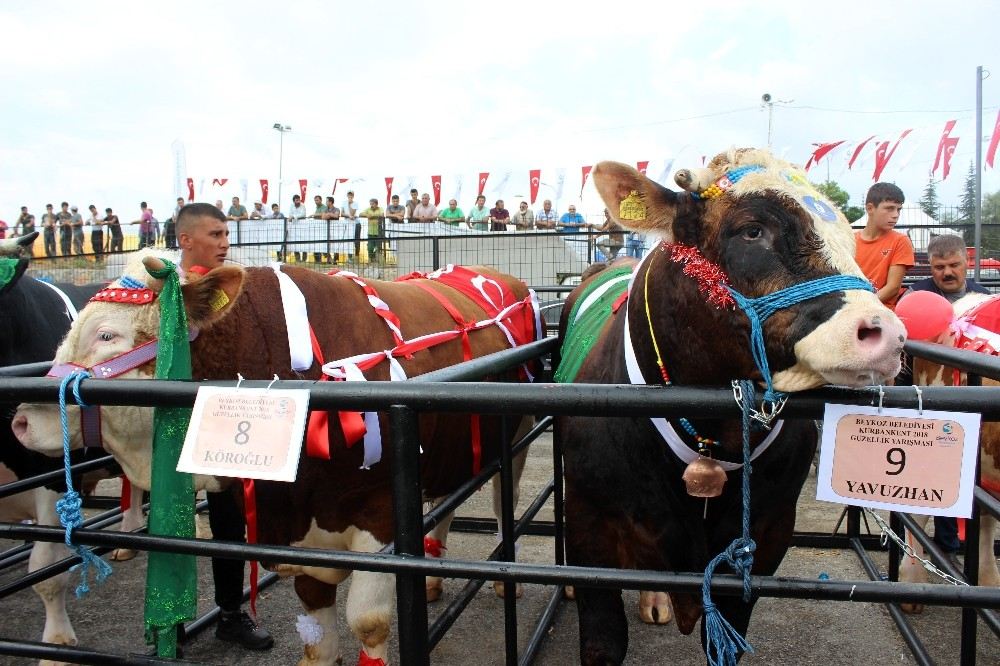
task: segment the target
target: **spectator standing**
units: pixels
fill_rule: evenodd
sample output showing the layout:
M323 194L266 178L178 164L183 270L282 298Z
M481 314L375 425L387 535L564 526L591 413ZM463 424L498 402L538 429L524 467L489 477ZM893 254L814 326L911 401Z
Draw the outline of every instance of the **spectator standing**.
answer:
M218 210L223 211L224 209L223 201L221 199L217 199L219 200L216 200L215 205Z
M327 210L327 206L323 204L323 199L321 195L315 195L314 198L315 211L312 217L315 219L326 219L322 216Z
M55 238L57 222L57 216L53 211L53 204L46 204L46 212L42 216L43 240L45 252L47 257L54 257L56 254L56 243Z
M72 214L70 223L72 234L72 244L74 254L79 255L84 254L84 221L82 216L78 211L78 206L72 206L71 210Z
M558 213L552 208L551 200L544 200L542 209L537 212L535 216L535 224L537 229L542 229L555 230L558 219Z
M603 224L594 230L608 234L599 238L596 243L597 246L604 255L607 262L615 259L620 251L624 246L624 229L617 221L613 220L608 209L604 208L604 215L605 218Z
M485 196L479 195L476 200L476 204L470 211L467 217L467 221L472 229L483 231L489 231L489 226L490 210L485 208Z
M867 193L865 206L868 219L865 228L855 233L856 245L856 260L863 273L872 283L880 300L890 308L894 308L901 292L902 281L908 269L914 265L914 251L908 236L893 230L899 218L901 207L905 200L902 190L894 184L881 182L872 186Z
M414 210L420 203L418 191L415 187L410 190L410 199L405 203L406 211L406 217L410 223L416 222L414 215Z
M104 222L108 229L110 236L110 252L123 252L123 234L118 216L114 214L111 207L105 209L106 217L105 215Z
M354 200L354 192L349 190L346 194L346 198L341 205L341 217L346 219L350 222L354 223L354 256L360 256L361 223L358 216L359 210L358 204Z
M28 212L27 206L22 206L20 214L14 227L14 236L27 235L35 231L35 217ZM32 243L23 249L29 258L34 256Z
M60 254L67 257L71 252L72 230L72 219L73 215L70 211L68 202L61 202L61 209L57 214L57 218L59 229L59 236Z
M410 222L425 223L429 223L434 222L437 218L438 212L435 206L430 203L430 194L424 193L420 199L420 203L416 205L413 211L413 215Z
M227 214L227 220L243 220L248 219L248 212L245 206L241 204L240 199L237 195L232 198L232 204L229 208Z
M267 218L269 216L268 212L263 207L263 203L257 200L254 204L254 209L250 212L249 219L254 220L258 220Z
M335 204L335 200L333 196L326 196L326 204L323 206L324 210L320 216L323 220L337 220L341 218L341 211Z
M490 231L506 231L506 225L510 218L509 212L504 206L504 201L501 199L496 201L495 207L489 211L490 227Z
M527 202L521 201L519 205L518 209L511 218L512 223L514 224L517 230L524 231L534 230L535 224L535 218L533 213L529 208Z
M645 240L643 235L636 231L630 231L627 236L626 241L626 255L630 257L641 258L644 248Z
M4 220L0 219L0 239L6 239L9 228L8 224Z
M139 225L139 232L138 249L153 245L155 242L155 233L153 223L154 218L152 209L148 207L147 202L143 201L140 204L141 215L139 219L129 223L135 225Z
M456 199L450 199L448 207L440 211L436 219L441 222L456 227L465 222L465 216L462 210L458 208Z
M97 207L92 203L88 208L90 212L90 217L87 224L91 227L91 240L92 250L98 262L103 259L104 243L103 219L99 215Z
M367 246L369 262L376 261L374 262L381 263L383 259L383 243L382 239L385 234L385 212L381 209L377 198L371 198L368 207L358 215L368 220L368 228L367 233L368 239Z
M557 226L567 231L576 233L581 231L585 225L585 220L581 214L577 213L575 205L568 205L568 212L562 215Z
M285 219L284 215L280 212L279 205L275 203L271 205L271 211L269 215L265 216L266 219Z
M399 203L399 195L391 195L390 202L386 209L386 218L389 222L401 224L405 222L406 208Z
M292 203L287 219L294 222L308 217L305 204L304 204L300 195L297 194L293 196ZM296 261L300 262L304 261L307 253L300 251L294 251L294 256ZM297 247L296 244L293 248Z
M185 206L185 201L183 197L177 197L175 208L169 220L164 225L164 240L165 246L169 249L177 249L176 228L177 219L181 209Z

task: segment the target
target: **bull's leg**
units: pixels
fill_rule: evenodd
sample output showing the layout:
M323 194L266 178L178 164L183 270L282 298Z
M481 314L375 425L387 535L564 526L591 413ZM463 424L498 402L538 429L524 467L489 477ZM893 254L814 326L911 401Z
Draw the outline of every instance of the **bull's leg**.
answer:
M298 666L328 666L334 664L341 665L343 661L339 646L339 635L337 626L336 599L337 586L325 583L306 575L299 575L294 578L295 590L306 612L306 617L300 617L296 626L305 645L304 655Z
M454 513L448 513L431 531L424 539L424 557L442 558L447 548L447 540L450 527L454 517ZM443 578L435 576L427 576L425 585L426 589L426 597L428 602L438 601L443 593ZM431 504L436 507L445 498L437 498Z
M917 557L927 558L923 548L907 529L904 534L904 541L911 547L918 557L908 556L902 553L899 569L899 581L910 583L928 583L927 573ZM918 614L924 611L924 603L901 603L900 607L903 612L911 614ZM913 519L922 529L926 528L928 517L924 515L910 514Z
M669 593L660 591L640 591L638 606L639 614L640 619L645 623L650 624L666 624L670 623L673 617Z
M527 448L512 459L513 501L513 509L516 510L519 500L519 486L526 460ZM493 503L493 510L498 522L498 541L502 541L502 515L501 486L499 474L492 479ZM533 425L534 421L532 417L523 417L511 442L516 442L526 435ZM502 598L505 593L505 587L503 581L494 581L494 588L497 595ZM521 583L515 583L515 598L521 598L523 591Z
M134 485L130 485L130 507L124 512L120 530L124 533L132 532L142 527L145 521L142 509L143 491ZM127 561L132 559L137 555L137 551L133 549L123 548L116 548L111 552L110 559L114 561Z
M388 638L395 606L395 577L389 574L363 571L355 571L353 575L347 601L346 614L349 627L362 644L362 653L359 657L359 663L368 666L384 666L388 661ZM385 544L379 542L370 533L359 530L351 537L349 547L350 551L373 553L379 551Z
M979 551L979 585L1000 587L1000 571L997 566L997 559L994 553L993 546L996 535L997 520L990 514L984 511L981 515L981 521Z
M77 645L77 639L66 609L66 591L69 580L69 572L65 572L36 584L32 587L44 604L46 616L42 640L49 643L68 645ZM29 558L29 573L50 565L69 555L63 544L42 542L35 542ZM55 509L55 503L60 494L41 487L35 491L34 499L37 522L42 525L59 525L59 519ZM41 661L42 666L50 666L59 662Z

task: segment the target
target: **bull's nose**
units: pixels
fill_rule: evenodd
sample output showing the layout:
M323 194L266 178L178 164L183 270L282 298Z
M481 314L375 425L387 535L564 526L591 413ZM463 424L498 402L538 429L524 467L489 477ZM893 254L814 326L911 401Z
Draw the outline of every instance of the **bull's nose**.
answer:
M877 317L871 322L867 322L863 320L859 323L857 330L857 339L860 345L865 346L876 346L882 341L882 328Z
M13 419L11 426L13 432L18 441L24 444L28 433L28 420L26 416L19 413Z

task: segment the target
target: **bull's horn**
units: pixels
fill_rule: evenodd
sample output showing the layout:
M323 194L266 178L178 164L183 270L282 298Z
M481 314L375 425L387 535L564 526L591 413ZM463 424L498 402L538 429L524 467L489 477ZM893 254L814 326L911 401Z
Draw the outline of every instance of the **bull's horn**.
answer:
M165 265L163 261L159 257L151 256L147 256L142 259L142 262L148 271L159 271L164 269Z
M35 231L20 237L0 240L0 255L11 256L18 256L21 252L21 248L28 247L34 242L38 235L38 231Z

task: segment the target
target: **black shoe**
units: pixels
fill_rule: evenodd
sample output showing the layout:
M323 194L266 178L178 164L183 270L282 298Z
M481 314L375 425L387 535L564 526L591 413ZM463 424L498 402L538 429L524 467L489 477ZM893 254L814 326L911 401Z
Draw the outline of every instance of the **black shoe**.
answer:
M246 612L241 611L237 613L221 613L215 632L216 638L224 641L237 643L248 649L255 650L267 650L273 646L273 638L267 630L257 626L251 619Z

